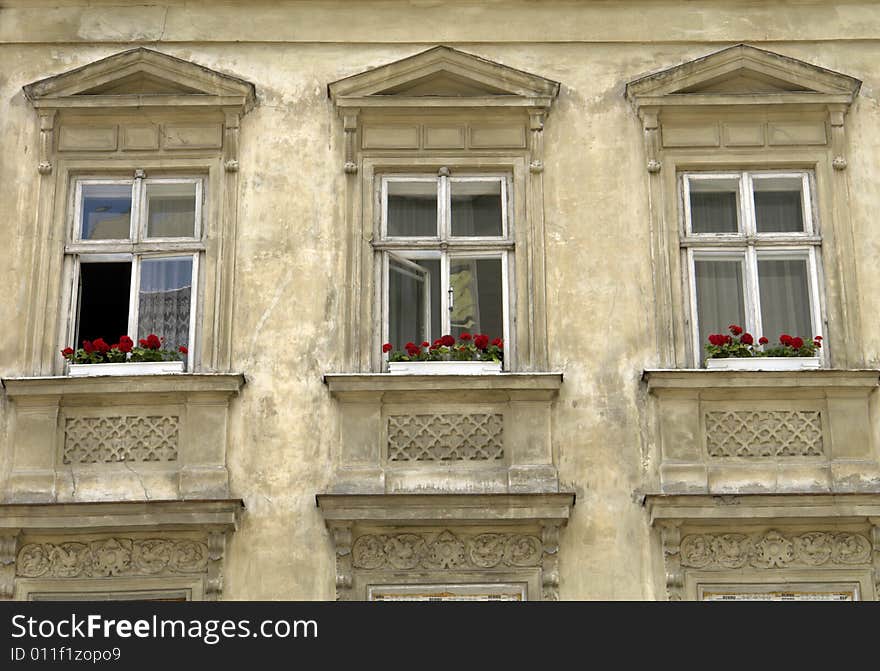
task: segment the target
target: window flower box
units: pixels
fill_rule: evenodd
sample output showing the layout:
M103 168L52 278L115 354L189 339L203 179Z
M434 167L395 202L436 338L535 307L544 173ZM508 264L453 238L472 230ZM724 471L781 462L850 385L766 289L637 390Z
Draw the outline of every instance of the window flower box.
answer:
M102 363L94 364L69 364L69 373L70 377L111 376L140 375L182 373L184 369L184 361L150 361L148 362Z
M745 357L715 358L706 360L706 369L711 370L742 371L780 371L803 370L812 370L820 368L820 359L816 357L779 357L762 356L758 357Z
M492 340L486 334L477 334L461 333L458 342L452 335L445 335L431 343L426 341L419 344L408 342L401 351L394 351L391 343L383 344L383 354L389 355L388 368L389 373L396 374L423 375L477 375L501 373L503 356L503 342L499 337Z
M502 367L501 362L485 361L401 361L388 363L389 373L394 374L425 375L472 375L495 374L501 373Z

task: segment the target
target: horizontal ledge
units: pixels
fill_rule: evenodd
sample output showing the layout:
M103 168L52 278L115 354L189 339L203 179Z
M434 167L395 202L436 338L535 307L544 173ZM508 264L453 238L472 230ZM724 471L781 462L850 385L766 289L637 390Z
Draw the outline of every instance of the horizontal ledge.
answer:
M652 525L661 522L761 522L784 519L835 520L867 521L871 518L880 518L880 493L826 494L812 493L805 494L682 495L678 494L649 494L644 497L644 504L649 510Z
M242 499L213 499L209 500L170 500L142 502L86 502L76 503L0 504L0 529L11 529L27 531L101 531L149 529L182 529L235 530L244 507Z
M796 93L737 94L672 94L653 96L645 96L633 95L632 99L637 107L681 107L763 105L817 105L840 104L848 105L852 103L853 95L849 93L834 94L830 93L820 93L798 92Z
M4 378L0 380L8 397L69 395L111 393L173 393L216 392L237 393L246 381L242 373L227 374L217 373L200 374L192 373L175 373L172 374L78 377L58 376L38 377Z
M321 510L327 523L339 522L410 523L414 524L434 522L448 524L498 522L550 521L567 522L576 497L573 492L560 493L524 494L378 494L374 495L316 494L316 503Z
M344 108L422 108L426 109L441 108L473 108L482 109L487 107L540 108L550 108L553 99L549 97L534 97L509 95L461 97L425 96L414 97L377 95L375 96L337 97L334 101L337 107Z
M880 370L870 369L847 370L832 369L779 371L737 371L694 369L648 369L643 372L642 379L647 382L649 391L656 389L705 389L728 388L764 388L783 387L806 388L861 387L866 388L876 387L880 382Z
M99 109L157 107L224 107L245 108L250 101L244 96L219 96L204 94L184 94L180 95L158 94L124 94L120 95L80 95L55 98L50 97L32 100L32 106L38 109Z
M347 392L423 391L442 390L557 391L561 386L564 375L560 372L546 372L544 373L506 373L479 375L415 375L380 373L360 374L328 373L322 378L332 394Z

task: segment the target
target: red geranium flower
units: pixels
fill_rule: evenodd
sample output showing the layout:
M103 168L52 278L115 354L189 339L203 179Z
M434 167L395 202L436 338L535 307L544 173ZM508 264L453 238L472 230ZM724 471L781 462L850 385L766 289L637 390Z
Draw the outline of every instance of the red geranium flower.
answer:
M764 345L769 343L769 340L765 337L763 336L759 338L759 344Z
M781 334L779 340L782 345L788 346L791 345L792 339L791 335L785 334Z
M823 339L823 337L821 336L816 336L815 335L814 340L818 341L822 341Z
M97 338L92 343L94 347L98 352L103 353L107 352L112 348L104 340L103 338Z
M146 348L150 349L157 350L161 348L161 339L157 335L153 334L149 334L146 339Z
M710 344L717 346L722 346L728 344L731 340L730 336L722 334L711 334L708 338Z
M72 356L75 353L73 349L69 347L67 347L60 351L65 358Z
M474 337L474 343L477 348L481 350L487 349L489 343L489 339L487 335L483 334L479 334Z
M443 335L440 340L442 346L450 347L454 346L456 342L454 337L450 335Z
M84 349L86 353L91 353L95 351L95 347L91 341L84 340L82 344L83 344L83 349Z
M752 345L754 342L753 336L747 332L742 335L740 339L742 343L748 345Z
M465 341L469 341L473 338L471 334L466 332L467 333L463 333L459 336L460 340Z
M729 324L729 330L730 330L732 334L737 336L741 334L744 330L739 326L735 324L731 324L730 326Z
M492 342L491 344L499 348L499 349L503 349L503 342L501 338L495 338Z
M803 347L804 343L803 339L799 337L796 337L792 338L790 343L793 348L798 349L799 349Z
M183 354L188 354L188 349L186 346L182 345L180 347L179 345L178 351Z
M390 343L384 343L382 347L382 353L386 353L390 352L393 348L392 344Z
M427 341L423 341L421 345L424 348L429 348L431 344Z
M120 337L119 342L117 346L120 352L127 353L131 352L134 345L133 341L128 335L124 335Z

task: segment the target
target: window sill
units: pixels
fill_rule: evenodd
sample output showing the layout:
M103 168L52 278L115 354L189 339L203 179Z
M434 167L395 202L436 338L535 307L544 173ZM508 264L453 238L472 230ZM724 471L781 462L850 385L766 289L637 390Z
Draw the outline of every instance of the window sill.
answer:
M6 391L6 395L11 398L31 396L65 396L77 394L94 394L109 393L118 394L122 391L144 393L157 392L161 393L176 392L212 392L237 393L244 384L244 375L240 373L229 374L219 373L187 373L183 374L123 375L106 375L78 377L62 376L2 378L1 382ZM104 366L111 364L98 364Z
M563 382L563 374L559 372L547 372L513 373L503 372L484 374L399 374L377 373L360 374L330 373L324 375L324 381L333 396L338 396L353 393L376 392L376 393L433 390L443 391L448 390L491 390L515 392L537 392L554 398Z
M643 372L642 378L648 385L648 390L663 389L700 389L765 388L793 387L802 388L847 387L876 387L880 381L880 370L870 369L832 369L792 370L714 370L681 368L683 369L650 369Z
M388 373L396 375L469 375L502 374L502 362L484 361L401 361L388 363Z

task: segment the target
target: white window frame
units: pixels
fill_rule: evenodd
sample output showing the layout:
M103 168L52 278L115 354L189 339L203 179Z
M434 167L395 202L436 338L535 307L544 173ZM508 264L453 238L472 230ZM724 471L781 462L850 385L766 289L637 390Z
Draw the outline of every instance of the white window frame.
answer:
M432 334L426 339L430 341L452 332L448 291L450 262L456 259L501 259L503 326L502 338L505 344L504 369L509 369L514 349L511 340L512 295L510 270L512 266L514 250L513 227L510 215L512 209L510 201L512 174L494 173L469 173L461 175L390 173L379 177L380 230L381 238L373 247L381 252L381 288L382 342L389 341L390 303L389 261L393 256L406 260L430 258L440 260L440 299L441 333ZM451 214L451 184L458 182L500 182L501 188L502 232L501 236L453 236ZM388 186L389 182L424 182L437 184L438 212L437 236L391 236L387 234ZM431 321L429 313L425 322L430 330ZM395 343L398 348L404 343Z
M700 338L694 261L707 259L724 260L741 260L744 287L745 321L741 326L757 339L763 334L772 340L780 335L763 333L758 274L758 260L769 258L800 260L807 260L808 288L812 332L804 336L823 336L823 318L821 260L821 239L817 215L812 196L814 189L813 172L806 170L789 171L685 172L680 175L679 181L682 209L682 233L681 244L686 256L687 287L689 292L691 335L695 365L699 365L703 358L703 343ZM753 194L755 181L766 178L789 178L801 180L802 207L804 230L798 232L757 233ZM691 231L690 182L695 181L723 180L738 179L737 201L738 230L734 233L698 233ZM823 340L823 348L817 352L821 361L827 360Z
M72 285L69 293L70 299L67 323L67 345L76 348L81 344L76 342L81 290L81 263L130 262L131 270L128 315L128 334L137 341L141 265L144 260L178 257L192 257L190 317L186 363L187 371L193 370L198 350L196 335L197 316L200 311L199 283L201 260L205 250L203 238L204 225L203 218L205 195L204 186L207 176L142 177L137 170L132 178L74 177L71 197L68 242L65 246L65 254L73 259ZM128 239L82 239L81 231L83 187L91 185L132 185L130 233ZM150 184L195 184L195 211L194 234L190 237L146 237L148 220L146 189Z

